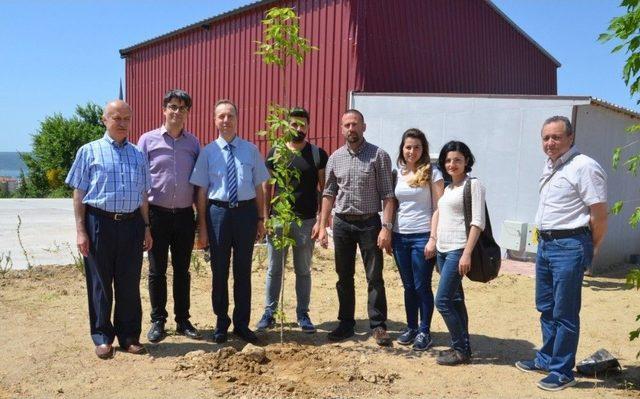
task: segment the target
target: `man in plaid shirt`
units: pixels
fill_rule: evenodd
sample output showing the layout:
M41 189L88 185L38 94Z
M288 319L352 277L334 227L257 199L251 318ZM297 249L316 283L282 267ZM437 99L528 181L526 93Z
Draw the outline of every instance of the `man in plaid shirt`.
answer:
M150 175L146 160L141 151L126 139L129 133L132 112L128 104L118 99L106 105L102 119L107 130L104 137L81 146L65 182L74 189L73 201L77 233L77 246L84 259L89 305L90 329L96 355L103 359L112 358L114 351L112 344L116 336L123 350L133 354L145 354L145 349L139 342L142 314L139 286L140 282L143 251L151 249L152 239L149 227L147 192L150 188ZM115 308L113 324L110 316L115 292Z
M346 144L334 152L329 159L326 168L326 184L323 194L319 240L322 246L327 247L326 227L329 223L329 217L334 204L333 234L336 268L338 279L336 286L339 302L338 327L329 333L328 338L332 341L339 341L353 336L355 323L355 293L354 280L356 248L360 247L368 285L368 313L373 336L379 346L387 346L392 343L386 329L387 305L382 271L383 267L383 249L390 253L394 210L393 203L394 197L390 156L383 150L365 140L363 136L366 126L363 115L357 110L351 109L342 114L341 125ZM383 202L383 219L382 224L378 213Z

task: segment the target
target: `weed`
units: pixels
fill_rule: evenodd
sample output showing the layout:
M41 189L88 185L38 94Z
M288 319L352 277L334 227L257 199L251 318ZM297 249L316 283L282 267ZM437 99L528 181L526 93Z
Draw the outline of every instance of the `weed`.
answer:
M78 270L85 277L86 273L84 265L84 260L82 255L77 248L75 252L74 252L69 242L66 242L66 245L69 252L73 260L73 265L76 270Z
M13 265L13 261L11 257L11 253L9 250L9 252L5 254L4 252L0 253L0 276L1 278L5 278L6 274L12 269Z
M196 273L198 275L200 275L205 269L205 263L201 257L199 253L200 251L195 250L191 252L190 267L190 269ZM203 251L204 254L208 253L208 251Z
M30 270L33 268L32 260L29 255L24 245L21 237L21 233L20 231L22 223L20 215L17 215L18 220L17 231L17 235L19 243L24 255L27 262L27 269Z

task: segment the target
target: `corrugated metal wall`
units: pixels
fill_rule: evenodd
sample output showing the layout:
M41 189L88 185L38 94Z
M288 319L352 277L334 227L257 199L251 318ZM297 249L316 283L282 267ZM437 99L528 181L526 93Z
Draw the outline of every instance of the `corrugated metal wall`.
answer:
M239 132L241 136L257 143L264 154L267 149L263 138L256 136L256 132L263 129L268 105L272 100L283 101L283 90L277 68L264 66L259 56L254 55L256 47L254 41L262 39L261 19L268 7L264 6L236 14L211 25L209 29L199 28L133 51L126 59L126 96L134 111L132 140L136 142L141 133L157 127L162 123L161 100L165 91L171 88L182 88L192 95L194 102L189 121L188 128L198 135L203 145L216 138L213 122L213 107L217 99L229 98L239 106ZM302 65L289 67L287 94L289 104L307 107L311 112L310 139L327 150L333 150L343 143L338 126L338 119L342 110L346 109L349 91L355 89L355 22L350 19L350 0L301 0L280 2L295 7L301 19L302 35L319 48Z
M217 99L229 98L240 106L239 134L257 143L264 154L267 150L265 140L254 134L263 128L268 104L271 100L284 101L281 81L275 68L264 66L255 52L255 40L261 40L262 31L261 20L267 8L274 5L295 7L301 19L302 34L319 48L301 66L289 68L288 104L307 107L311 114L310 139L330 152L343 144L339 126L340 113L346 109L349 91L386 92L520 94L556 94L556 64L512 26L484 0L312 0L265 1L207 24L203 23L181 33L130 49L126 56L126 96L134 111L132 140L136 141L140 134L162 124L161 101L163 93L170 88L183 88L192 95L194 102L188 126L206 144L214 139L213 106Z
M394 0L391 8L387 0L368 0L360 2L359 16L362 23L358 59L364 69L362 91L369 92L461 93L549 95L557 93L556 64L485 1L469 0Z

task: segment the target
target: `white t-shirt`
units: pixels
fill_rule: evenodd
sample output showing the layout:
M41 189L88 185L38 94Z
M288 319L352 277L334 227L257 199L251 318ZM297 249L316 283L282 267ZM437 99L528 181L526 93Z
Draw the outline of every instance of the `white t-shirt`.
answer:
M400 171L397 172L397 181L395 189L395 196L399 204L396 215L396 222L394 226L394 232L402 234L407 234L426 233L431 231L431 219L433 212L431 190L430 185L414 188L409 186L407 181L412 177L409 175L405 175ZM431 182L435 182L443 180L442 174L438 168L432 166L432 173Z
M590 206L599 203L603 203L607 201L606 173L596 161L586 155L580 154L575 156L567 162L570 157L578 151L574 146L554 163L548 159L539 182L540 194L538 207L536 215L536 224L540 230L573 229L590 225ZM559 167L557 171L546 184L542 185L553 172L554 167Z
M464 217L464 213L463 192L464 186L469 178L467 177L464 184L454 187L452 184L446 187L443 194L438 203L438 210L439 214L437 230L437 239L436 246L438 251L443 252L447 252L466 247L467 238ZM472 211L471 220L470 224L478 227L483 231L485 227L485 189L478 179L470 179L471 189Z

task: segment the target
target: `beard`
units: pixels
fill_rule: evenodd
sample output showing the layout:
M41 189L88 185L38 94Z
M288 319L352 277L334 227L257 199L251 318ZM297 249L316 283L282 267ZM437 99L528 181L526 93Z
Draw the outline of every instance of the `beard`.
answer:
M297 132L297 136L292 139L293 142L298 143L299 143L305 140L306 136L306 133L302 132Z

